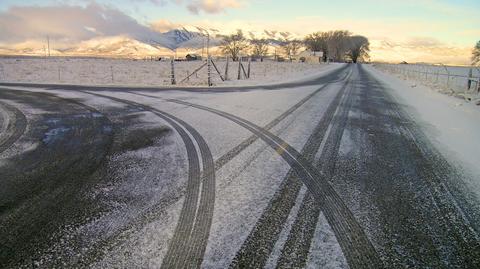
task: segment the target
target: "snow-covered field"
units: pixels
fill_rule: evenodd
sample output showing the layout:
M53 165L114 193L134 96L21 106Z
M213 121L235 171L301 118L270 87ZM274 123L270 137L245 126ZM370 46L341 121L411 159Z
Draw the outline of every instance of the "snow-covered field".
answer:
M480 81L480 68L474 66L470 67L456 66L434 65L408 64L375 64L375 67L380 70L393 74L405 80L413 81L424 85L444 93L470 99L479 99ZM470 81L470 89L469 86L469 79Z
M167 61L150 61L123 59L91 58L9 58L0 58L0 82L14 82L60 84L91 85L143 86L164 86L171 85L171 63ZM223 82L213 66L211 68L213 85L250 85L281 82L313 75L333 66L321 64L281 62L266 61L262 62L251 62L250 78L245 80L244 71L248 74L248 62L243 62L241 73L241 80L238 80L239 63L230 61L228 69L228 80ZM207 65L187 80L183 81L190 74L203 65L206 61L193 61L189 62L174 62L174 70L177 86L207 86ZM225 76L226 60L221 58L214 61L220 73Z

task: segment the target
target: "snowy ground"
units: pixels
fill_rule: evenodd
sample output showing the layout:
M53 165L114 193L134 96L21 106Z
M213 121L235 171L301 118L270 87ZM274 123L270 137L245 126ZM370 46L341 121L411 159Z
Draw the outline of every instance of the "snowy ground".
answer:
M480 196L479 141L478 107L466 102L385 74L367 65L306 65L275 62L278 77L264 70L273 63L254 63L254 73L266 75L247 82L269 84L243 88L236 86L191 91L179 88L137 89L90 87L86 90L66 85L54 87L0 85L0 162L0 227L1 246L0 267L30 267L157 268L273 268L466 267L479 267ZM125 84L149 85L157 81L141 82L140 72L153 72L162 62L120 62L134 65L138 79L124 75ZM87 70L88 61L75 59L73 65ZM109 68L111 62L96 60L95 68ZM16 63L27 75L26 59ZM80 84L103 83L76 78ZM39 76L31 73L29 79L38 83ZM56 83L54 75L43 82Z
M144 86L164 86L171 85L171 64L167 61L151 61L120 59L74 58L9 58L0 58L0 82L15 82L61 84L90 85ZM314 75L321 71L333 68L334 65L264 61L251 63L250 79L245 79L244 71L248 73L248 62L243 62L244 69L241 70L241 80L237 80L239 66L238 62L230 62L228 70L228 80L223 82L213 66L211 68L212 80L215 85L255 85L269 83L276 83L295 80ZM196 74L191 76L188 80L182 81L205 63L204 61L195 61L191 62L175 62L174 69L177 85L182 86L207 86L207 67L205 66ZM221 58L214 61L221 74L225 76L226 60Z

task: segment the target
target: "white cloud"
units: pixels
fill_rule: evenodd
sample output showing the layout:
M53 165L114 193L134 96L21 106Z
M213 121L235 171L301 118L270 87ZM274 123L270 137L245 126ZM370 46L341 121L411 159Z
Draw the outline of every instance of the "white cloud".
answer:
M154 30L160 32L166 32L173 29L181 28L183 26L180 24L174 23L170 21L162 19L160 20L155 21L151 23L150 22L150 27Z
M212 14L223 12L227 9L232 8L239 8L244 5L244 1L240 0L191 0L187 5L187 9L191 12L198 15L201 11Z
M134 19L119 10L109 7L103 6L92 2L85 7L64 5L41 7L36 6L26 7L12 7L4 12L0 12L0 42L5 43L12 43L21 42L31 39L43 39L48 35L54 39L66 42L76 42L103 35L105 36L126 35L135 38L142 39L149 38L157 33L148 27L140 24Z
M400 62L405 61L413 63L416 62L424 62L450 64L458 64L467 65L470 63L471 47L451 46L434 39L427 37L411 37L413 38L408 38L404 41L396 41L389 39L377 39L371 40L371 52L373 60L378 61Z

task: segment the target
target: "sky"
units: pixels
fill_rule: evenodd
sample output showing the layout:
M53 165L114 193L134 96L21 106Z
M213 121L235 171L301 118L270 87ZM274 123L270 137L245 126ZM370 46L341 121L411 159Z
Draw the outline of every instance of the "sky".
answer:
M423 62L466 65L470 63L471 52L474 45L480 38L480 0L344 0L340 1L322 0L164 0L41 0L0 0L0 47L14 47L32 44L48 35L63 43L81 43L94 38L123 35L135 38L139 35L157 31L163 31L187 25L192 25L218 29L223 32L232 32L238 29L260 33L264 30L288 31L300 37L313 32L344 29L369 38L371 46L371 57L372 61L409 62Z

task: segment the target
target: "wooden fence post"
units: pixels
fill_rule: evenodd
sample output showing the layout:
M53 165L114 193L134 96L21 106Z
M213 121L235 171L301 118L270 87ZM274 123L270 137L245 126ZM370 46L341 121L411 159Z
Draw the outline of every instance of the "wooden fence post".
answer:
M250 78L251 64L251 57L249 57L247 71L248 69L247 74L247 78L249 79Z
M469 73L467 84L467 90L470 90L473 78L473 72L472 68L470 68Z
M240 80L241 78L241 57L238 57L238 64L239 62L238 67L238 75L237 79Z
M209 87L213 85L212 83L211 76L211 60L210 56L207 56L207 83Z
M228 72L229 62L229 58L230 57L226 56L226 61L225 72L224 79L227 80L228 80Z
M172 57L171 62L171 85L175 85L176 83L175 77L174 64L174 60Z

